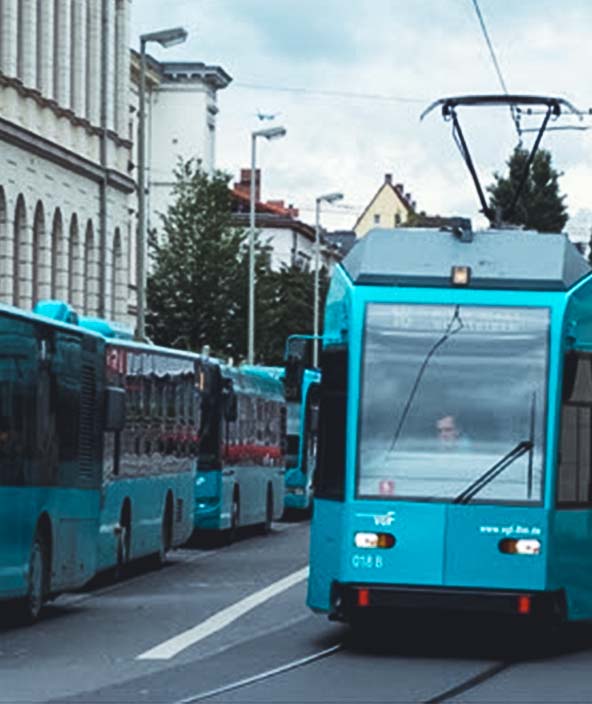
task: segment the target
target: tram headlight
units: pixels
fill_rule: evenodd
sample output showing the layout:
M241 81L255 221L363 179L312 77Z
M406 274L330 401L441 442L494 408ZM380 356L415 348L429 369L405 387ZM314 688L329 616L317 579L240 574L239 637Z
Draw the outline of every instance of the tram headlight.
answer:
M364 549L387 548L393 547L395 543L395 538L392 534L386 533L363 532L359 532L354 534L354 541L355 547Z
M541 542L537 539L505 539L499 542L499 548L501 552L506 554L529 555L538 555L541 551Z

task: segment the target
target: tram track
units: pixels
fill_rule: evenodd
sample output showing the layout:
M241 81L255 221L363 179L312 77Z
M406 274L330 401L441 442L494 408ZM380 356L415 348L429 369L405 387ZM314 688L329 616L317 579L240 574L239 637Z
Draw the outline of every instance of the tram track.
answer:
M268 680L285 673L308 665L330 657L343 649L343 644L339 643L331 647L277 667L207 691L178 700L170 703L173 704L194 704L218 696L255 684Z
M441 704L467 692L485 682L492 679L508 669L515 663L511 662L501 662L491 666L474 676L422 702L422 704Z
M338 644L301 658L297 659L276 667L209 690L191 695L182 699L171 701L170 704L196 704L252 685L261 683L294 670L302 668L330 658L345 650L344 642ZM492 665L475 675L427 699L422 700L420 704L440 704L451 700L494 678L514 665L513 661L502 661Z

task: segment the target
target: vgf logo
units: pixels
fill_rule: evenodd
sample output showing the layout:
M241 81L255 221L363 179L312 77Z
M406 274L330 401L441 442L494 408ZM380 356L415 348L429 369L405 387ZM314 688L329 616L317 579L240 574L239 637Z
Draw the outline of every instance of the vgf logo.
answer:
M395 519L395 511L390 511L385 514L379 515L374 515L374 521L376 526L390 526L394 523Z

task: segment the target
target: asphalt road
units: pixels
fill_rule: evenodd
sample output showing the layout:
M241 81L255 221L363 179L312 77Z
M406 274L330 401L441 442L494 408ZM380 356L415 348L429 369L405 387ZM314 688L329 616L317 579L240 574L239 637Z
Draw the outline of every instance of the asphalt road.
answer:
M98 583L81 593L62 597L48 607L43 620L34 627L0 626L0 702L52 702L182 704L193 702L295 703L478 702L592 702L592 627L578 625L544 640L524 633L513 624L432 620L382 623L364 640L355 639L347 628L310 613L305 606L308 523L281 523L270 536L247 535L229 548L187 548L173 553L162 570L139 569L124 581Z

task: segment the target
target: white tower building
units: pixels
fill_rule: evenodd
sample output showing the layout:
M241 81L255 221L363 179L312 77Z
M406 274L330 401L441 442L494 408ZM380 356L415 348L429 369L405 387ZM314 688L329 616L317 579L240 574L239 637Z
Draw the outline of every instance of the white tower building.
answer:
M147 189L147 220L149 229L160 227L160 213L165 213L170 202L175 170L180 157L186 160L192 158L199 159L204 170L211 174L215 167L215 144L217 105L217 91L226 88L233 80L220 66L210 66L200 62L159 62L148 56L147 85ZM139 70L139 55L134 52L132 71L134 88L137 92Z

